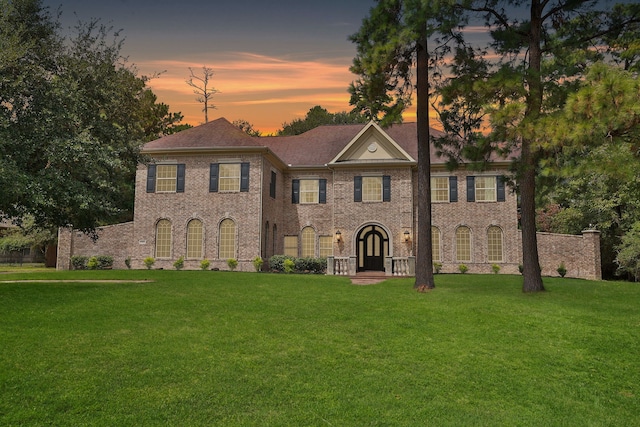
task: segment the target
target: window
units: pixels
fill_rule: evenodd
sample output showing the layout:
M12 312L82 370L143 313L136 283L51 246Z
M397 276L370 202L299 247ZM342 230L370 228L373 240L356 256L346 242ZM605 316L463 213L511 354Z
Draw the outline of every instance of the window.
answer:
M490 226L487 233L488 241L488 262L503 262L503 234L501 228L496 226Z
M476 201L496 201L496 177L475 177L475 195Z
M214 163L210 165L210 175L209 192L249 192L249 179L250 163Z
M431 177L431 192L432 202L457 202L458 197L457 190L457 176L449 176L447 177Z
M275 171L271 171L270 191L270 197L275 198L276 198L276 181L277 175Z
M431 194L432 202L449 202L449 181L448 177L431 177Z
M319 186L318 180L300 180L300 204L313 203L319 203Z
M165 219L161 219L156 225L156 237L155 258L171 258L171 243L172 237L171 222Z
M319 239L319 256L327 258L325 257L333 256L333 237L331 236L320 236Z
M294 179L292 182L292 203L297 204L318 204L316 203L325 204L326 202L326 189L327 179Z
M193 259L198 259L202 258L203 246L203 230L202 221L195 219L188 222L187 229L187 246L186 257Z
M471 233L469 228L465 226L459 226L456 231L456 257L457 261L467 262L471 261Z
M152 193L156 192L161 193L179 193L184 192L185 182L185 164L163 164L161 165L151 164L148 166L147 181L147 192Z
M288 255L290 256L297 257L298 255L298 236L285 236L284 239L284 255Z
M354 176L354 202L389 202L391 197L391 176L385 176L371 177L367 176Z
M476 201L481 202L505 202L505 183L502 177L492 176L467 176L467 201L472 202Z
M236 225L234 221L230 219L225 219L220 223L219 242L219 259L225 259L236 258Z
M311 227L306 227L302 229L301 238L301 257L306 258L310 258L315 257L315 230Z
M433 226L431 227L432 237L432 255L433 261L441 261L440 238L440 232L438 228Z

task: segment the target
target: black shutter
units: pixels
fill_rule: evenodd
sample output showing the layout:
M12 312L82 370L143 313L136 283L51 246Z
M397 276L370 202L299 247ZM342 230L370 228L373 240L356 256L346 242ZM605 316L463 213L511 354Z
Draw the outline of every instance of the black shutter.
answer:
M503 177L499 176L497 178L496 176L497 192L497 201L500 202L504 202L506 198L505 191L505 183L503 179Z
M219 168L219 164L215 163L211 163L213 164L210 164L210 179L209 192L218 192L218 184Z
M326 192L327 180L325 179L320 179L319 182L319 203L322 204L326 204Z
M176 193L180 193L184 192L185 188L185 164L179 164L178 163L177 168Z
M249 177L250 163L241 163L241 172L240 191L243 192L248 192L249 190Z
M146 190L147 193L154 193L155 191L156 177L156 165L151 163L148 167L147 179Z
M391 200L391 177L389 176L383 176L383 202L390 202Z
M299 203L299 199L300 183L298 179L294 179L293 181L292 179L292 204L297 204Z
M361 202L362 200L362 177L360 176L355 176L354 179L354 202Z
M272 171L271 172L270 192L270 197L275 198L276 198L276 179L277 175L276 172Z
M458 196L457 177L455 176L450 176L449 179L449 201L452 202L457 202L458 200Z
M467 201L470 202L475 202L475 177L473 176L467 176Z

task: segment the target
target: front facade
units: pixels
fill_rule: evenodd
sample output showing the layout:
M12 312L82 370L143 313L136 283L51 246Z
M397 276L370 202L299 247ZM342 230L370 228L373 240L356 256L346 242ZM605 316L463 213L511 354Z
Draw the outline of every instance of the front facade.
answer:
M351 275L363 271L378 271L397 276L412 275L414 271L417 228L417 145L415 123L401 124L384 130L374 123L353 125L323 126L301 135L288 137L249 137L224 119L219 120L150 142L142 150L153 159L149 165L140 165L137 175L134 220L120 240L134 268L142 268L145 257L154 257L156 267L170 269L179 256L185 258L185 268L197 269L204 258L210 260L213 268L227 269L227 259L238 259L240 270L253 271L253 258L284 254L299 257L327 257L329 274ZM457 272L463 263L472 272L490 272L495 264L505 273L517 273L521 258L521 237L518 229L517 198L503 179L509 165L509 160L493 158L491 167L482 172L471 172L463 167L453 172L446 170L444 160L432 153L432 228L434 261L443 272ZM71 237L68 253L78 253L85 250L78 234L67 232ZM595 275L596 265L588 265L575 269L577 276ZM580 238L597 238L597 234L585 235ZM587 248L594 242L584 241Z

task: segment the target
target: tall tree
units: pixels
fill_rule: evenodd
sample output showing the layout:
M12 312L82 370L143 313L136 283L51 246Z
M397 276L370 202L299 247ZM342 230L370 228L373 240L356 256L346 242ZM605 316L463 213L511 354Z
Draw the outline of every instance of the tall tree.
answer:
M487 45L479 46L477 42L466 40L463 30L454 38L458 43L450 71L452 76L446 76L440 88L442 96L439 108L447 113L441 117L445 131L450 132L460 128L460 124L481 118L467 127L467 133L460 136L477 151L497 149L517 154L516 177L521 203L522 250L524 271L523 292L535 292L544 290L538 258L535 217L536 199L536 177L540 171L541 161L553 153L543 118L561 109L569 93L577 89L587 65L603 57L604 53L597 48L604 35L628 26L638 18L637 7L630 9L623 19L613 22L607 10L598 10L599 3L594 1L536 0L525 2L517 0L465 0L456 5L464 17L463 23L484 22L491 37ZM481 135L487 124L492 132L488 137ZM461 81L467 85L467 93L459 90Z
M304 119L295 119L289 123L285 122L280 130L277 131L277 135L281 136L301 134L322 125L365 123L368 121L366 117L356 112L345 112L331 113L324 108L318 105L311 108L307 113Z
M253 124L252 124L246 120L242 119L239 119L234 121L233 120L232 124L250 136L254 136L257 137L261 135L260 131L254 128Z
M128 66L120 54L122 42L111 30L94 21L77 26L75 36L63 44L55 19L42 6L40 0L0 0L1 18L6 25L0 31L0 46L12 45L11 54L2 57L0 64L0 164L0 215L17 219L30 215L40 227L72 226L90 233L98 225L128 218L133 207L133 192L135 171L141 158L139 149L142 143L161 132L161 128L179 118L157 104L154 96L146 86L146 78L137 76L135 68ZM17 34L19 43L13 43Z
M190 76L186 83L193 88L193 92L197 95L196 100L203 104L203 110L205 117L205 123L208 123L208 110L217 108L215 105L210 103L212 96L219 92L219 91L211 86L210 82L214 74L214 70L206 66L202 66L202 75L199 75L189 66Z
M420 291L434 288L432 253L431 218L429 107L429 59L428 39L437 32L447 33L452 19L444 19L450 2L410 0L379 0L368 17L364 19L360 30L349 39L357 45L357 55L350 70L360 78L350 85L351 102L356 109L385 126L402 120L401 113L410 105L415 83L417 110L418 171L418 216L416 278L414 288Z

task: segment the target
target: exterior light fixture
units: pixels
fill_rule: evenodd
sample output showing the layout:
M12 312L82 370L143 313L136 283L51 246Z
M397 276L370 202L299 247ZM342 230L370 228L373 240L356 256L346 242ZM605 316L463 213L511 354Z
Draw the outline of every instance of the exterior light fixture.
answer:
M341 233L338 229L335 234L336 238L336 242L340 243L342 239Z
M405 230L403 234L404 240L405 242L409 242L410 238L410 232L406 230Z

